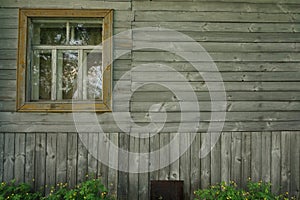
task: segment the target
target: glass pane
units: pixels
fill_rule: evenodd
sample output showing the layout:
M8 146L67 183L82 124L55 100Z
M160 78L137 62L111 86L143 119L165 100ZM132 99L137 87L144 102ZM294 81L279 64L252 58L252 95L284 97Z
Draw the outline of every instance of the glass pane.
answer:
M56 28L41 28L40 31L40 44L47 45L62 45L66 43L66 30L67 29L58 27Z
M78 53L73 51L60 51L58 55L58 67L57 65L58 71L58 83L60 90L59 88L58 95L58 99L72 99L74 94L75 94L77 87L78 66Z
M102 99L102 54L99 52L89 52L91 53L87 53L87 62L86 60L87 66L87 98L90 99Z
M50 52L48 51L35 51L33 55L33 61L31 77L32 91L31 100L50 100L51 98L52 75L52 60L51 62L52 57Z
M100 24L71 24L71 37L70 44L73 45L98 45L101 43L102 39L102 28Z

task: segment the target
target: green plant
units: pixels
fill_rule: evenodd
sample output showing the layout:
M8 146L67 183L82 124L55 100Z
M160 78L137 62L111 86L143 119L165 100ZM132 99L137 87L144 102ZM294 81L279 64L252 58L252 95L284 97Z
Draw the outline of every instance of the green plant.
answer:
M236 200L288 200L288 193L279 195L276 195L271 192L271 184L260 181L258 182L253 182L249 180L247 184L247 188L245 189L240 189L234 181L230 181L229 185L224 182L222 182L219 184L214 185L207 189L201 189L194 191L195 199L196 200L211 200L218 199L225 200L229 199ZM291 199L296 199L292 197Z
M8 199L17 200L39 200L41 197L41 193L39 192L33 192L29 184L24 183L17 185L15 184L15 180L12 180L12 181L8 183L4 182L1 183L0 188L0 200Z

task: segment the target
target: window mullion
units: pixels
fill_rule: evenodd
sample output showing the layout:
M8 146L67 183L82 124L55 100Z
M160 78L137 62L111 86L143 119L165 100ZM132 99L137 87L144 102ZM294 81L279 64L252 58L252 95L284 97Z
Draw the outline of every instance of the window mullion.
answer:
M84 65L83 62L84 61L83 56L83 50L78 50L78 72L77 85L77 89L78 93L77 94L77 98L81 100L83 99L83 83L82 83L84 74L83 65Z
M56 100L57 98L56 93L57 95L57 83L56 85L57 79L57 51L58 50L54 49L52 51L52 78L51 95L51 100Z

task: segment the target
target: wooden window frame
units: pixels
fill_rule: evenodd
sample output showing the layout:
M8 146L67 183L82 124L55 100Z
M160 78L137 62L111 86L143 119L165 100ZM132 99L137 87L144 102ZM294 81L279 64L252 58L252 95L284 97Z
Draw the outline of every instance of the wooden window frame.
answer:
M19 33L18 50L17 73L17 89L16 110L22 112L75 112L79 111L88 112L90 111L95 112L108 112L112 111L112 60L113 58L112 53L113 49L112 45L113 19L113 9L19 9ZM56 18L65 18L69 17L76 18L103 18L102 31L102 63L103 67L102 88L102 101L85 101L80 103L64 102L31 102L26 100L27 88L26 82L28 74L29 65L27 61L28 41L28 20L35 17Z

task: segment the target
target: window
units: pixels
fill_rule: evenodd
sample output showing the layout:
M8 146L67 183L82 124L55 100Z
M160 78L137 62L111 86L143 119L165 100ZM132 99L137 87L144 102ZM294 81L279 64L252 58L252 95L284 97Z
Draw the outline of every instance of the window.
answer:
M112 10L82 10L60 9L20 9L19 14L19 44L17 78L17 111L39 111L60 112L83 111L111 111L112 103L111 97L112 83L112 18L113 13Z

